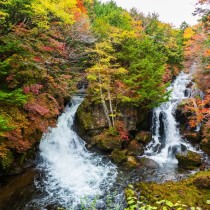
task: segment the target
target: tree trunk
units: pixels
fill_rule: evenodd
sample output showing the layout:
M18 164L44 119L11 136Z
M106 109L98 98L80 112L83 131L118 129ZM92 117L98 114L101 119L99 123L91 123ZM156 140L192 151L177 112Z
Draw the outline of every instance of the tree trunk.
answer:
M107 120L109 127L112 127L112 124L109 116L109 112L107 106L103 95L103 91L101 85L102 85L100 73L99 75L99 79L100 93L101 100L105 116Z
M112 125L114 128L115 122L114 115L112 103L110 91L110 88L108 91L108 97L110 109L111 117L112 121Z

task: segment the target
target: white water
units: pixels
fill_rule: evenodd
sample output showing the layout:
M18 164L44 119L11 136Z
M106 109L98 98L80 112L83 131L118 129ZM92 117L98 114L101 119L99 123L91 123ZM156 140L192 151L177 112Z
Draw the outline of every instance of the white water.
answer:
M190 74L186 74L181 72L172 84L168 89L171 93L170 100L167 102L162 104L158 107L153 110L152 124L153 140L146 148L145 154L155 161L161 165L165 163L176 164L177 160L174 155L182 151L187 150L185 149L193 150L192 146L182 139L178 128L178 124L175 118L175 111L177 106L182 100L191 97L191 90L187 87L191 81L190 78Z
M46 191L48 195L45 199L44 203L52 204L55 203L62 205L64 207L74 209L85 199L88 203L92 202L95 196L100 196L107 192L115 181L117 174L116 167L104 157L91 153L86 150L84 141L77 135L73 129L73 124L76 111L83 99L78 96L73 98L71 107L67 107L64 113L59 117L56 129L52 127L47 134L43 136L40 146L41 156L43 160L39 166L41 170L45 172L45 176L44 183L42 183L42 188Z

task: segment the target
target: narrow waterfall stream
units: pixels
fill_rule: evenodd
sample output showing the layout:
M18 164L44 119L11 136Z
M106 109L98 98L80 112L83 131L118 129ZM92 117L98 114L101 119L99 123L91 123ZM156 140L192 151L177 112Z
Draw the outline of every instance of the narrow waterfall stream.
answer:
M148 157L152 159L161 165L168 164L177 164L177 159L176 161L175 155L179 152L185 151L186 149L193 150L192 146L185 141L181 136L178 128L178 124L175 118L175 113L177 105L184 99L191 97L191 90L187 87L191 81L190 74L188 74L181 72L174 81L168 89L171 93L169 101L161 104L161 105L153 110L152 123L152 128L153 140L149 144L146 149L145 153Z
M73 125L75 114L79 106L83 100L83 98L79 96L73 97L71 106L66 108L65 112L58 119L57 127L51 129L47 134L43 136L40 146L41 155L42 161L38 167L44 172L44 180L40 182L37 182L37 187L41 188L49 194L42 200L43 204L51 204L56 203L66 208L77 209L79 204L85 202L90 204L97 195L99 200L104 193L107 193L115 181L117 174L116 166L114 165L104 157L91 153L86 150L84 141L74 132Z

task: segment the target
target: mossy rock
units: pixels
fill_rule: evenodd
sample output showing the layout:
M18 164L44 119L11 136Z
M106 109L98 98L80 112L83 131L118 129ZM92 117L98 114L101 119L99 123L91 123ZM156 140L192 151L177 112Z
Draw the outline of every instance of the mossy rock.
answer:
M90 111L89 113L87 109L86 111L86 106L88 106L87 102L85 100L79 107L76 114L77 119L79 120L80 126L81 127L85 130L93 129L94 128L94 124Z
M96 143L96 146L100 149L106 151L111 151L115 149L121 149L122 143L122 141L115 137L109 136L103 136L99 135L94 138Z
M186 206L180 208L184 210L191 209L190 207L199 207L204 210L210 209L208 203L207 205L207 200L210 200L210 194L209 183L210 171L206 171L204 172L200 172L186 179L182 180L178 182L168 181L164 183L159 183L149 182L147 183L143 182L139 182L135 184L132 190L138 194L140 194L139 201L143 202L149 205L157 207L158 210L163 208L157 204L157 201L165 200L169 201L174 204L178 202L178 201ZM205 184L202 186L204 180L205 178ZM167 209L173 209L168 207L167 207ZM176 209L178 208L173 208Z
M196 187L200 189L206 189L210 190L210 175L202 175L198 177L193 181L195 182L193 182Z
M200 148L210 156L210 139L204 139L201 141Z
M151 132L147 131L142 131L138 133L137 134L135 138L136 140L146 145L147 144L151 141L152 137L152 136Z
M114 149L111 154L111 156L115 163L119 164L125 161L127 157L126 154L127 151L125 150Z
M190 169L190 170L195 169L195 168L200 166L202 162L201 155L195 152L187 150L187 151L183 153L179 153L176 155L177 161L178 159L178 164L181 168Z

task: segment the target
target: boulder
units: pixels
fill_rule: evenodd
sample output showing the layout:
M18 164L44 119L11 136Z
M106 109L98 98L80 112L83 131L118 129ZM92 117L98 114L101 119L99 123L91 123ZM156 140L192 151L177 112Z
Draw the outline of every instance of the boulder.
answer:
M137 132L135 139L136 137L136 140L144 144L145 145L151 141L152 140L152 136L151 132L147 131L142 131L138 133Z
M159 168L159 164L153 160L148 158L144 158L146 157L142 158L141 157L140 163L143 167L152 168Z
M176 154L176 157L178 161L178 164L181 168L190 169L190 170L195 169L195 168L200 166L202 162L201 161L201 155L195 152L187 150L186 152L182 153L180 153Z

